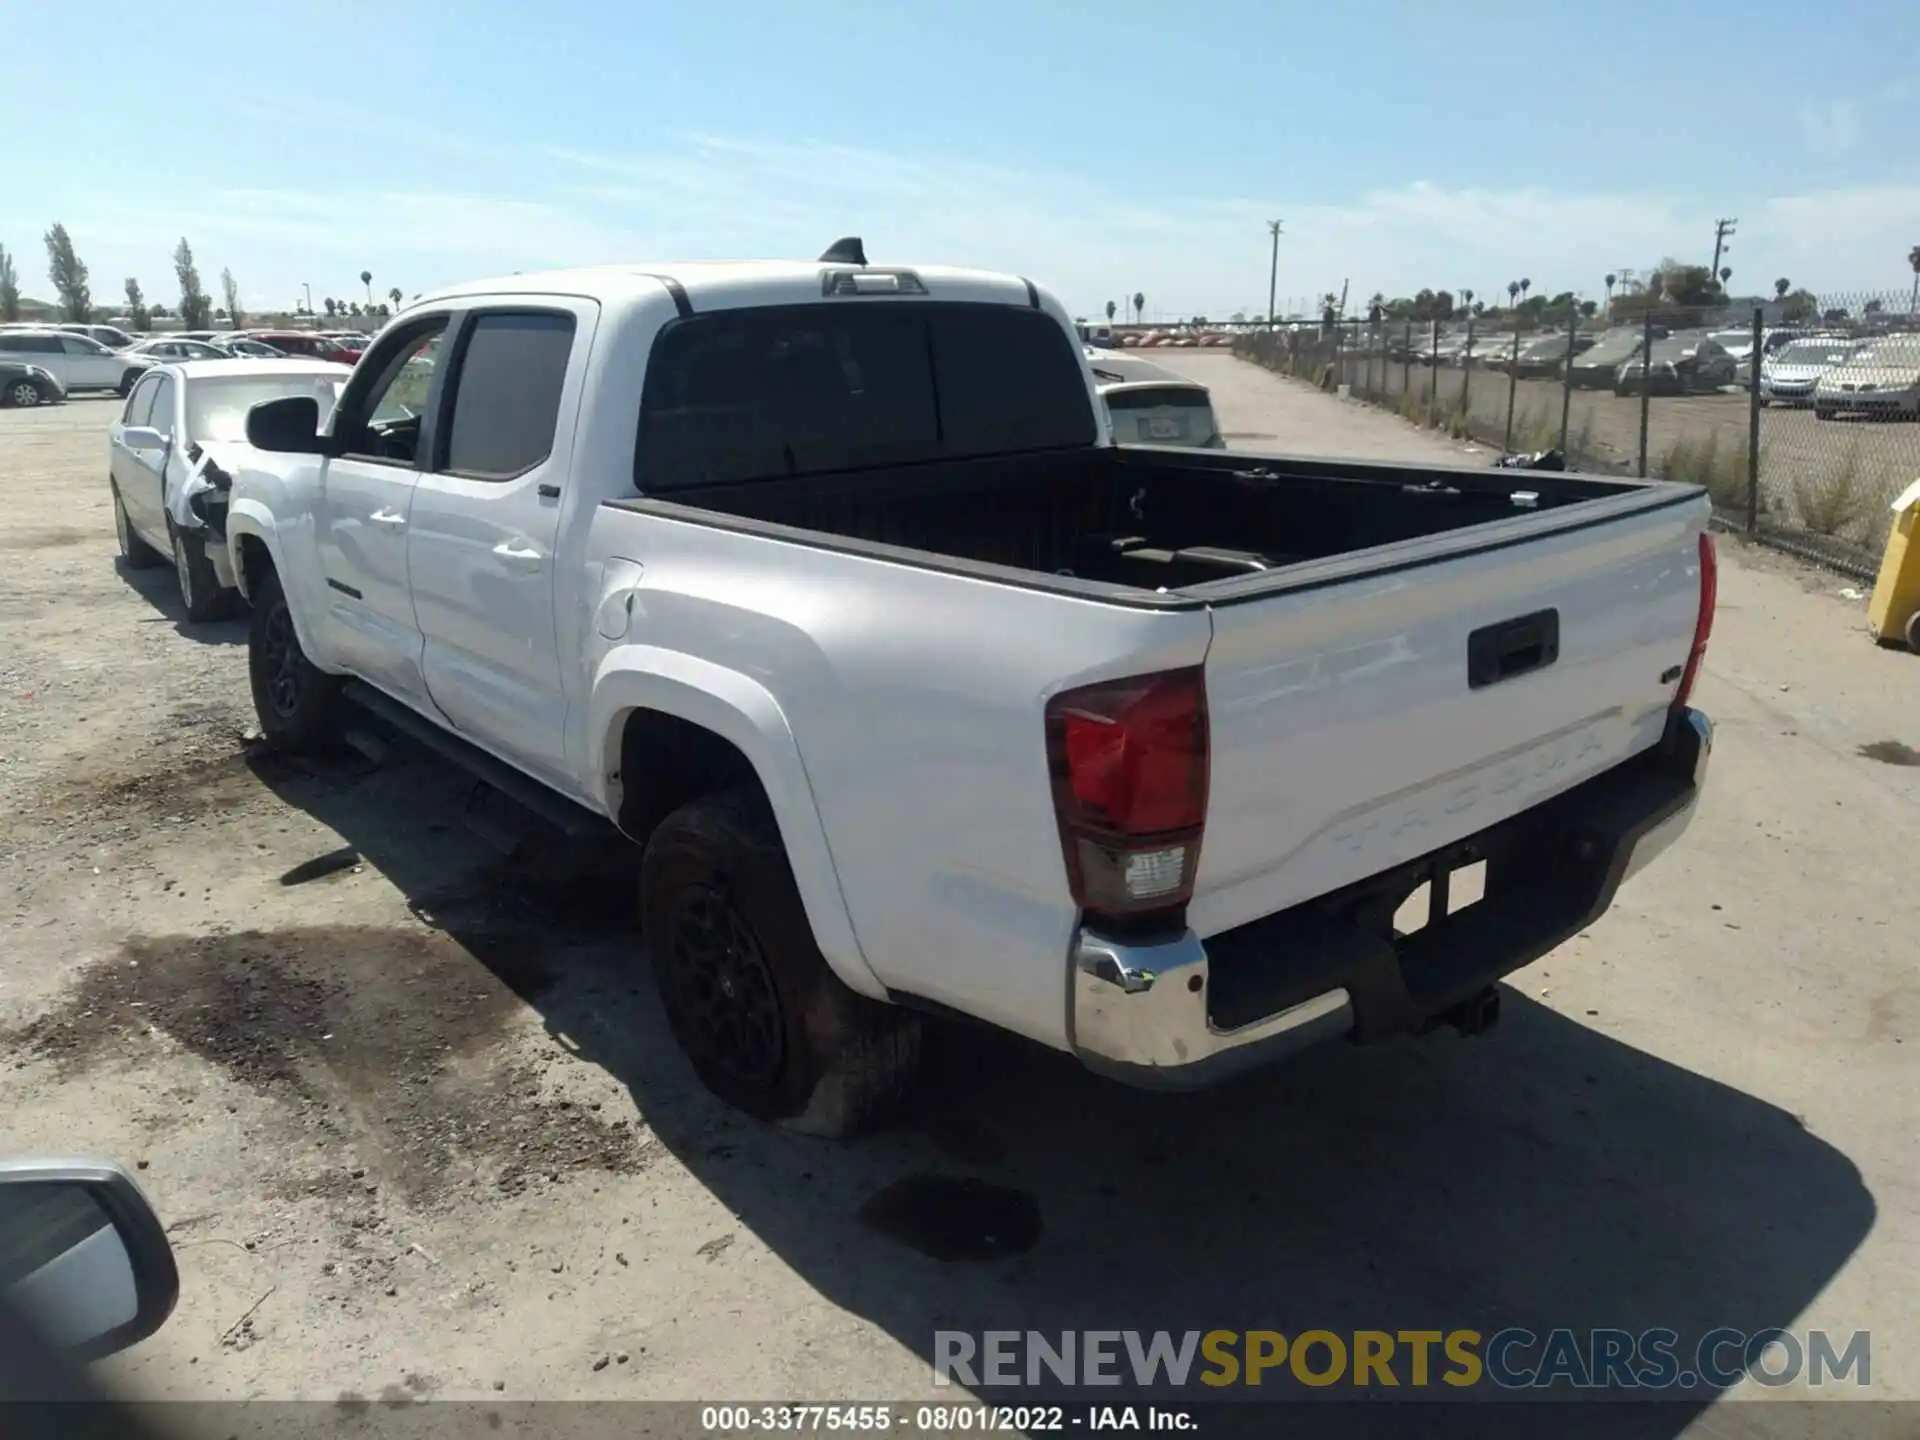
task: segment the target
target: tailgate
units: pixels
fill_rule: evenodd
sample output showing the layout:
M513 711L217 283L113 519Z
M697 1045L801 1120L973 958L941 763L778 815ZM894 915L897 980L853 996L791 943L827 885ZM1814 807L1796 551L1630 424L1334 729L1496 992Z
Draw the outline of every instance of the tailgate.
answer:
M1356 576L1310 575L1294 589L1215 604L1206 672L1212 743L1210 798L1190 922L1201 937L1216 934L1407 862L1545 801L1658 742L1692 640L1700 591L1698 536L1708 514L1704 498L1662 489L1625 499L1589 502L1604 518L1580 521L1585 505L1479 529L1499 536L1455 556L1407 556L1399 567ZM1439 537L1452 548L1476 532Z

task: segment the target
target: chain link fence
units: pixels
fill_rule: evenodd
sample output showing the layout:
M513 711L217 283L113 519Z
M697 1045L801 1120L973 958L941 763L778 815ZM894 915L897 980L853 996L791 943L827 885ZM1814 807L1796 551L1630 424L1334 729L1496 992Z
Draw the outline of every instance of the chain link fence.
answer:
M1707 488L1721 522L1864 579L1873 575L1892 520L1890 501L1920 475L1920 320L1906 295L1823 296L1783 315L1777 305L1746 310L1646 309L1608 325L1578 316L1556 327L1521 330L1482 317L1456 321L1362 320L1243 334L1234 341L1235 353L1267 368L1396 412L1408 421L1511 453L1560 448L1575 469L1683 480Z

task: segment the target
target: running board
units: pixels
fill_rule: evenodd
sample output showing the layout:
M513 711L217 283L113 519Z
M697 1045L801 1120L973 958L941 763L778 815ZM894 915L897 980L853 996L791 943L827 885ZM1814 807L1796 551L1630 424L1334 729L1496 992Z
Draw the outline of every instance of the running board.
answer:
M608 820L553 792L521 772L418 715L415 711L359 681L349 681L343 688L343 697L397 730L449 760L572 839L620 839L620 833Z

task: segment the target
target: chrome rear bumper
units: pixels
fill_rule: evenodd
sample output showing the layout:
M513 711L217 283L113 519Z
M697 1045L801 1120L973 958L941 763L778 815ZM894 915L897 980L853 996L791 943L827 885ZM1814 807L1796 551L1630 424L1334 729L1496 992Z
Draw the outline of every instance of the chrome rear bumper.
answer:
M1562 942L1609 908L1619 885L1670 846L1688 828L1705 779L1714 733L1706 715L1691 709L1676 713L1661 746L1478 838L1478 849L1538 849L1538 833L1565 839L1568 859L1554 861L1552 884L1498 898L1491 891L1463 926L1440 922L1399 944L1316 919L1303 929L1275 916L1231 934L1236 965L1266 936L1275 937L1272 963L1334 982L1297 996L1258 1018L1224 1027L1215 1021L1213 964L1206 944L1190 931L1152 942L1122 941L1081 928L1072 951L1073 1048L1087 1067L1137 1085L1166 1089L1194 1088L1347 1035L1367 1039L1411 1030ZM1300 935L1333 937L1331 968L1326 946L1302 953ZM1217 950L1231 937L1213 937Z

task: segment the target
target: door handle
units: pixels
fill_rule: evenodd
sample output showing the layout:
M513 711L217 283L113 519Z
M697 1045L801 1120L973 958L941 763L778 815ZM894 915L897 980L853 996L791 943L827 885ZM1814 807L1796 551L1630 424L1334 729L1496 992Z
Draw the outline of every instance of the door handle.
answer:
M519 541L504 541L492 547L492 553L497 557L521 568L532 569L538 568L545 558L538 549Z
M371 522L392 527L403 527L407 523L405 516L388 508L383 508L374 512L368 517Z
M1477 689L1554 664L1561 648L1558 610L1550 609L1480 628L1470 634L1468 652L1469 688Z

